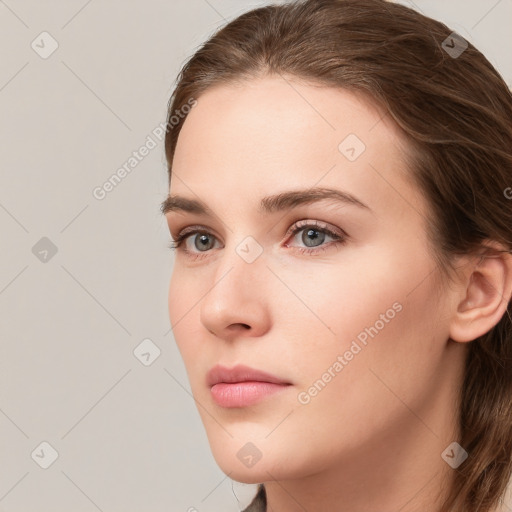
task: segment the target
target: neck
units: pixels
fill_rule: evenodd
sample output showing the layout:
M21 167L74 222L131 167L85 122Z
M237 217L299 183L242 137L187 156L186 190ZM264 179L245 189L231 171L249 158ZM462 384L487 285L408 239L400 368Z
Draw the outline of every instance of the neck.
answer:
M441 504L446 495L442 491L448 489L453 477L453 471L440 456L446 447L452 442L452 438L428 439L428 434L424 432L415 440L403 437L399 442L391 436L385 436L381 439L383 446L369 446L364 450L358 450L358 455L352 460L346 460L339 467L296 480L272 481L265 483L267 499L267 512L314 512L326 510L336 510L342 512L360 512L389 511L412 512L446 512L441 510ZM416 441L423 442L423 446L416 445Z

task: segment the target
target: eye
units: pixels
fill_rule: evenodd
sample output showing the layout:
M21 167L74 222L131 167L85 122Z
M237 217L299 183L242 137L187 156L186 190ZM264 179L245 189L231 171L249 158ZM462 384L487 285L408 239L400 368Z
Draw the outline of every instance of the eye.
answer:
M292 245L287 241L284 246L302 253L314 254L319 253L328 249L332 246L342 244L346 242L347 236L343 231L338 228L330 228L325 224L318 221L303 220L294 224L286 233L287 238L299 243L299 246ZM180 249L187 257L195 259L207 257L212 248L219 247L219 243L216 237L205 228L200 226L189 226L181 231L169 245L170 249ZM305 245L300 248L300 244Z
M335 244L342 244L346 242L346 236L344 231L331 229L324 224L317 221L304 220L297 223L286 233L294 238L291 239L302 243L306 247L294 247L303 253L313 253L325 250ZM331 239L329 244L324 244L327 239ZM285 246L290 247L288 243Z
M213 248L215 245L216 238L204 228L202 229L197 226L191 226L193 227L186 228L178 234L174 241L171 242L169 246L172 249L176 249L181 248L185 253L193 255L206 252Z

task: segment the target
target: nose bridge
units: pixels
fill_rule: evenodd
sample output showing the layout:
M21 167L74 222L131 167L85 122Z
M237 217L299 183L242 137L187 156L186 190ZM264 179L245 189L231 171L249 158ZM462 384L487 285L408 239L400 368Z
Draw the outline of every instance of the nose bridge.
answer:
M218 257L217 266L213 281L201 304L201 321L210 332L227 335L227 328L233 324L244 324L251 327L253 335L258 332L264 332L268 318L268 310L266 302L268 295L265 289L265 256L262 245L257 242L253 237L247 236L236 241L233 235Z
M237 240L232 236L232 242L227 244L222 251L219 266L217 270L215 282L226 279L230 286L239 286L241 292L243 287L247 286L251 289L254 289L254 284L262 285L264 272L265 258L263 245L258 242L253 236L249 235Z

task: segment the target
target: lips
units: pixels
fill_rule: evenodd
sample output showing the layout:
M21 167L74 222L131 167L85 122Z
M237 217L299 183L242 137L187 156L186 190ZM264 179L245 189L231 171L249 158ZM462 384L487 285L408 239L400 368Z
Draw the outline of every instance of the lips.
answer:
M242 365L238 365L230 369L220 365L216 365L207 374L207 383L210 388L212 398L217 405L226 408L240 408L252 406L272 396L280 393L292 384L280 378L265 372Z
M259 382L263 382L286 385L290 383L280 378L265 372L243 365L237 365L230 369L221 365L216 365L207 373L207 383L209 387L221 383Z

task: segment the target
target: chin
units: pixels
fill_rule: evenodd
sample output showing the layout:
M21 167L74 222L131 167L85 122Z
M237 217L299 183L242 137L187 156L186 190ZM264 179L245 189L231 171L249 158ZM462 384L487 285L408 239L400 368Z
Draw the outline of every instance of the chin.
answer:
M292 478L298 478L306 476L305 468L309 466L304 457L294 458L293 453L284 453L280 452L269 445L263 446L262 442L259 450L251 443L242 444L237 440L233 440L234 442L231 446L227 442L212 448L212 452L216 462L220 469L233 480L241 483L250 484L260 483L271 480L286 480Z
M222 471L227 475L229 475L229 478L237 482L247 484L257 484L269 480L269 474L263 471L253 472L249 470L243 471L232 471L221 468Z
M220 454L213 452L216 463L224 474L229 475L229 478L238 482L249 484L259 483L264 480L268 480L269 476L266 470L272 473L272 469L268 470L268 464L261 460L256 463L251 467L246 467L237 457L227 453L222 453Z

